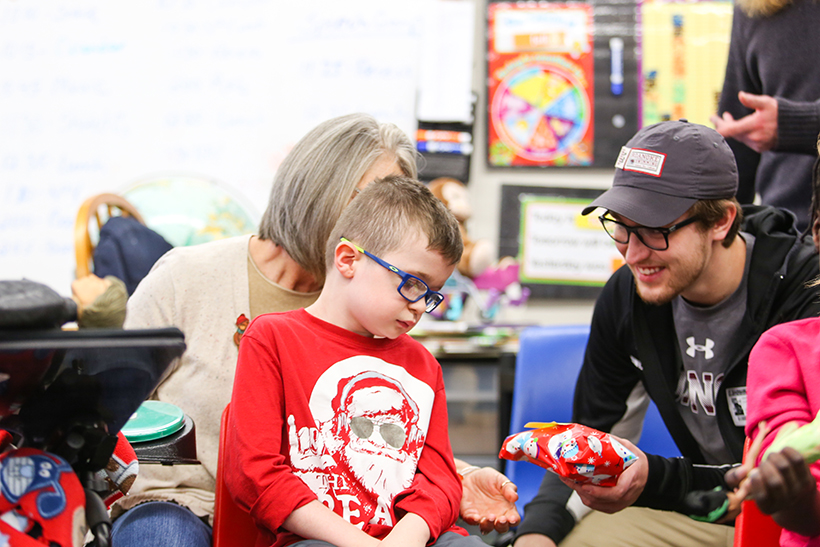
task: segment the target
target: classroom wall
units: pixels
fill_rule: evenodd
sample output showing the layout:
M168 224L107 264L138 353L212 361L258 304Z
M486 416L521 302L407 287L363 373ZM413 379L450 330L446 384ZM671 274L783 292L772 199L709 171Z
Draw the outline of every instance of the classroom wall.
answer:
M473 239L486 238L492 241L497 249L499 231L501 186L505 184L607 189L610 185L614 169L575 168L543 168L521 169L488 168L486 160L486 117L483 112L486 104L486 2L479 0L474 2L476 12L473 81L473 88L478 94L479 114L474 122L475 148L471 165L470 187L473 216L468 225L469 234ZM546 324L567 323L588 323L591 317L593 301L587 300L542 300L531 300L525 308L505 308L502 319L516 322Z
M187 0L0 0L0 279L26 277L44 282L67 295L74 268L72 229L81 200L100 191L120 191L161 172L201 173L228 187L257 215L262 213L275 167L295 141L316 123L344 111L369 111L381 119L390 119L411 132L416 96L417 52L411 51L432 1L316 0L283 11L279 2L210 0L199 2ZM498 243L501 185L508 184L605 189L610 183L612 170L582 168L488 169L485 159L486 3L482 0L449 0L474 6L472 89L478 93L470 187L474 215L468 225L470 236ZM506 310L500 320L540 323L589 321L592 301L531 301L527 308Z
M208 179L242 203L257 221L265 208L275 169L295 142L312 127L333 116L366 111L381 120L392 121L411 135L415 127L415 105L427 18L437 4L434 0L394 1L368 0L317 0L291 3L263 0L0 0L0 279L27 277L46 283L65 295L74 276L73 225L81 201L100 192L120 193L138 183L171 174Z

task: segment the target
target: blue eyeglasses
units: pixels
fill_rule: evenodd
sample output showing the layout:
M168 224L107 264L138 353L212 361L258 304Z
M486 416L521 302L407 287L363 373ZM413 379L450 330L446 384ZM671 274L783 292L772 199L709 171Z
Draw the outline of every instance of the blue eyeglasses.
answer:
M363 249L343 236L340 240L350 244L362 253L380 265L401 277L401 283L397 290L401 296L409 302L414 303L424 298L426 306L425 312L432 312L443 301L444 297L441 293L430 290L429 286L421 279L405 272L383 260Z

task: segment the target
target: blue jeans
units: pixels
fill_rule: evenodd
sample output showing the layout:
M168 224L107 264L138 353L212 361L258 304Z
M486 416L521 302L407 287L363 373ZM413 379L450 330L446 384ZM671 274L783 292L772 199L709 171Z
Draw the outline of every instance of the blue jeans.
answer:
M112 525L112 545L122 547L210 547L212 542L212 528L188 509L171 502L153 501L138 505L122 514Z

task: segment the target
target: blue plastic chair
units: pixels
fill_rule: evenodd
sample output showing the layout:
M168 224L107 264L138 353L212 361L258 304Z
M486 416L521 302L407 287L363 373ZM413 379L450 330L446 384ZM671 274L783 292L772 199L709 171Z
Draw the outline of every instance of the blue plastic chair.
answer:
M590 330L588 325L531 326L522 331L519 338L519 348L516 361L515 378L510 429L510 434L523 431L527 422L544 422L549 421L570 422L572 418L572 405L576 380L582 364ZM649 453L672 457L681 455L654 405L650 403L645 419L639 447ZM523 517L523 507L537 494L545 469L528 462L506 461L505 473L518 487L519 500L516 506Z

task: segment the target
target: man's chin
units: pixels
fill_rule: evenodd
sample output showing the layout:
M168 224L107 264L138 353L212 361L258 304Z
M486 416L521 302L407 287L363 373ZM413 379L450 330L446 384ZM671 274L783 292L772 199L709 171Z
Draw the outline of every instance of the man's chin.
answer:
M640 283L635 283L636 291L641 300L645 303L649 305L661 306L669 303L678 295L670 290L647 290L643 288Z

